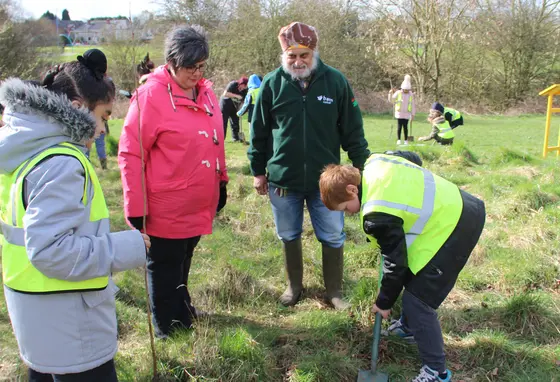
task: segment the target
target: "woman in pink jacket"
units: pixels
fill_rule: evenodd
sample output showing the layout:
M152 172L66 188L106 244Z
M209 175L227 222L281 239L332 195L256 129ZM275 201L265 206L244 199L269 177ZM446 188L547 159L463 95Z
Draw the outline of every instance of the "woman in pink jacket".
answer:
M158 67L132 97L119 144L119 158L125 203L125 215L132 226L142 231L142 218L146 213L146 232L153 242L147 258L149 289L156 336L164 338L176 327L190 328L197 315L196 309L192 306L187 284L193 252L201 236L212 233L212 224L219 202L225 200L228 179L225 162L224 141L221 115L218 102L211 88L212 83L203 78L209 53L209 49L205 31L200 26L182 27L177 28L168 34L165 47L166 65ZM146 191L144 195L142 184L142 157L145 165Z

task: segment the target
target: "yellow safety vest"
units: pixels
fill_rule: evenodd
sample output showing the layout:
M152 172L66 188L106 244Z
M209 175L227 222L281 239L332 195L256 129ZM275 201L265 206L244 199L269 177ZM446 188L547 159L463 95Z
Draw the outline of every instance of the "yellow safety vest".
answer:
M444 244L455 228L462 212L463 204L459 189L456 185L401 157L379 154L373 154L366 162L363 173L362 182L362 199L361 216L362 226L366 215L373 212L380 212L399 217L403 220L403 227L405 234L408 258L408 266L415 275L428 263ZM367 235L371 242L377 246L377 241L373 236Z
M21 164L12 174L0 174L0 244L2 248L2 271L4 284L15 291L38 294L83 291L101 290L107 287L109 278L108 276L82 281L73 281L61 280L47 277L33 266L28 257L25 245L25 232L23 226L23 218L25 214L25 207L23 203L23 186L26 175L40 162L49 156L60 155L72 156L78 159L85 170L85 183L83 197L84 206L89 203L88 196L89 181L93 187L93 197L91 201L90 215L89 220L93 222L109 218L109 213L101 187L94 168L83 152L73 145L68 143L63 143L45 150L38 155Z
M259 93L260 89L261 88L254 88L249 91L249 95L251 95L251 104L253 104L254 106L257 97Z
M441 138L448 139L454 138L455 134L448 121L444 119L444 122L439 123L435 125L439 130L440 131L436 134Z
M397 98L395 104L395 112L401 111L400 110L403 98L403 94L402 91L398 93ZM408 105L408 112L412 112L412 108L413 96L414 95L410 94Z
M452 121L454 121L458 119L462 116L460 112L457 110L450 108L444 108L444 117L445 115L445 114L450 113L452 116Z

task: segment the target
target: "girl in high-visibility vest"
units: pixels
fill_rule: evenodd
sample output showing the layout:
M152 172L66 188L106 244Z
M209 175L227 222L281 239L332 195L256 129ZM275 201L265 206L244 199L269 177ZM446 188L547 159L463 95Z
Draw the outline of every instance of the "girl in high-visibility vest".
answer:
M412 89L411 82L411 76L406 74L404 80L401 85L401 89L397 91L391 90L389 94L389 101L394 104L394 115L398 122L397 135L398 138L397 145L402 144L400 143L408 144L408 125L409 121L413 120L416 111L415 98L414 93L410 90ZM401 134L404 130L404 141L401 141Z
M118 289L110 278L113 273L144 266L149 238L137 231L110 232L109 213L95 169L84 154L94 138L103 132L104 123L111 113L116 87L105 74L107 67L106 56L96 49L86 52L75 61L57 66L47 73L41 84L26 82L14 78L4 81L0 87L0 101L6 108L4 115L5 126L0 129L0 244L2 248L2 267L5 299L22 360L29 367L29 381L61 380L59 376L71 381L118 381L113 359L117 350L117 328L115 294Z
M454 140L455 134L449 123L442 114L439 110L431 109L428 117L427 121L432 124L432 129L431 133L427 136L421 137L418 138L418 141L428 141L433 139L437 142L442 145L452 145Z

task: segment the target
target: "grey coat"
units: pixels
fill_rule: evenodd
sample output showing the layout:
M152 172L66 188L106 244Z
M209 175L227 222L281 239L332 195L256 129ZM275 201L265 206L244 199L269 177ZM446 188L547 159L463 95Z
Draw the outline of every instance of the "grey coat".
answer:
M78 281L102 276L142 266L145 261L146 249L139 231L110 232L108 219L91 223L89 217L93 188L88 189L88 202L85 206L82 202L85 175L84 168L76 158L65 156L54 156L40 163L25 178L24 199L27 203L24 225L27 254L32 264L48 277ZM97 367L113 358L117 350L117 327L114 295L118 289L111 280L108 287L102 291L37 295L16 292L5 286L4 291L9 314L23 361L30 367L40 372L58 374L78 373ZM4 126L0 128L0 173L11 173L24 161L47 148L62 142L71 142L81 146L95 134L95 122L87 110L74 108L66 97L55 94L45 89L11 78L0 85L0 103L5 106Z

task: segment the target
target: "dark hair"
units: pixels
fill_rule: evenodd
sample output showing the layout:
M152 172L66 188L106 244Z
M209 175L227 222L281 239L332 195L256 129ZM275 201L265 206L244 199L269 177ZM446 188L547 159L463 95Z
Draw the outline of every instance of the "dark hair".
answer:
M150 59L149 54L148 52L147 54L141 62L137 66L136 71L137 69L137 74L140 76L151 73L151 70L154 69L155 65Z
M105 75L107 68L107 62L104 54L100 51L96 49L87 51L83 57L78 55L78 60L56 66L47 72L41 83L42 86L53 92L66 95L72 101L76 100L81 101L92 111L99 103L110 103L115 97L116 90L113 81Z
M174 29L166 36L165 47L165 58L167 63L174 69L182 67L190 67L195 65L201 61L207 60L209 56L209 47L205 30L200 26L194 25L192 26L181 26Z

